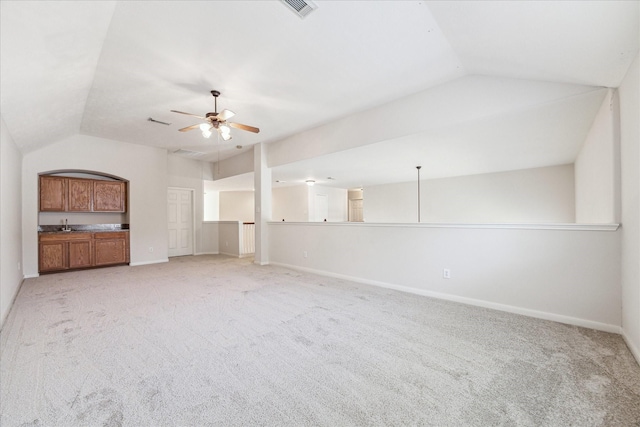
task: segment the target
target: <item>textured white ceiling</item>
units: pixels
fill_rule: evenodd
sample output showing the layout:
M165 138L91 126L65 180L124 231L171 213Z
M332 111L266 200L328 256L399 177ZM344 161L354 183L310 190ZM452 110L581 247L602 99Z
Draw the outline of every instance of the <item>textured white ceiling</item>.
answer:
M455 2L395 1L316 1L318 9L302 21L278 1L200 1L36 2L0 1L0 109L7 128L24 153L77 133L176 150L181 148L208 153L209 160L236 155L258 142L273 143L305 131L324 141L334 123L362 130L326 143L336 145L326 153L345 147L344 158L331 153L297 164L282 164L274 169L274 176L302 176L308 169L318 176L332 176L331 166L360 164L360 177L344 177L341 185L401 180L401 169L425 156L424 163L441 159L431 170L435 177L571 162L603 96L600 86L617 87L638 51L638 1ZM168 112L172 109L202 114L213 110L212 88L223 92L217 107L236 111L233 121L261 127L260 135L234 130L233 140L220 146L196 132L180 133L176 130L199 120ZM386 172L381 174L377 156L385 156ZM383 120L367 120L380 107ZM150 123L148 117L172 123L168 126ZM554 114L569 118L565 121L553 120ZM485 81L473 75L497 77Z

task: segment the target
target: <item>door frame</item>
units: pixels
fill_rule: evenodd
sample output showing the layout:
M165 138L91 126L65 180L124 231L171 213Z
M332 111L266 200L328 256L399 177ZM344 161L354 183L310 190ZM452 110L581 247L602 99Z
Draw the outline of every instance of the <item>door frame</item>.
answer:
M191 188L170 186L166 188L168 193L169 190L176 190L189 191L191 194L192 223L191 225L192 245L192 249L191 254L192 256L196 254L196 242L195 237L196 239L195 230L196 221L195 202L195 189ZM167 248L169 242L167 240Z

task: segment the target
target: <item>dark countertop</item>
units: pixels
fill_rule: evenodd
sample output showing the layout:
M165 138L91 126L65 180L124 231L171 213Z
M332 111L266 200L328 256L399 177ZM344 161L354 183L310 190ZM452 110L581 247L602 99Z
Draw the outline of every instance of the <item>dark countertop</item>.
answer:
M129 224L80 224L76 225L70 224L71 231L62 231L62 225L42 225L38 226L38 234L59 234L82 233L107 232L129 232Z

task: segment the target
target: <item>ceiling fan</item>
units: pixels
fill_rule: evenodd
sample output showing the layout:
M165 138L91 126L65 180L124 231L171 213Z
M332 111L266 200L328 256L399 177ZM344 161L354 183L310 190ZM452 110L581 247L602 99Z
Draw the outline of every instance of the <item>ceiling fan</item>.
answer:
M211 136L213 128L217 130L224 141L230 140L231 138L230 129L231 127L255 133L259 133L259 128L238 123L227 122L227 120L235 115L235 113L229 110L225 109L218 113L217 110L217 97L220 96L220 92L216 90L212 90L211 93L215 100L215 111L207 113L205 116L201 116L175 110L171 110L169 111L195 117L204 120L204 123L193 125L179 129L180 132L184 132L199 128L205 138L209 138Z

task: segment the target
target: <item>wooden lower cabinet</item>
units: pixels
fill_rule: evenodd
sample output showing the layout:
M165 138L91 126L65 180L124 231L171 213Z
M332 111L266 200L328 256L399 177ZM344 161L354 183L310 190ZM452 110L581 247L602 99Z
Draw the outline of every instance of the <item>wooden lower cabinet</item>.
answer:
M120 264L128 262L128 233L124 232L112 232L108 233L94 233L95 257L95 265L99 266L115 264Z
M69 269L81 268L93 266L93 255L92 244L91 240L84 240L80 241L72 241L68 242L69 260Z
M68 269L68 259L67 242L59 241L40 241L39 246L39 271L42 272L63 270Z
M84 233L76 232L67 234L44 234L39 236L39 272L43 273L129 263L129 232L118 232Z

